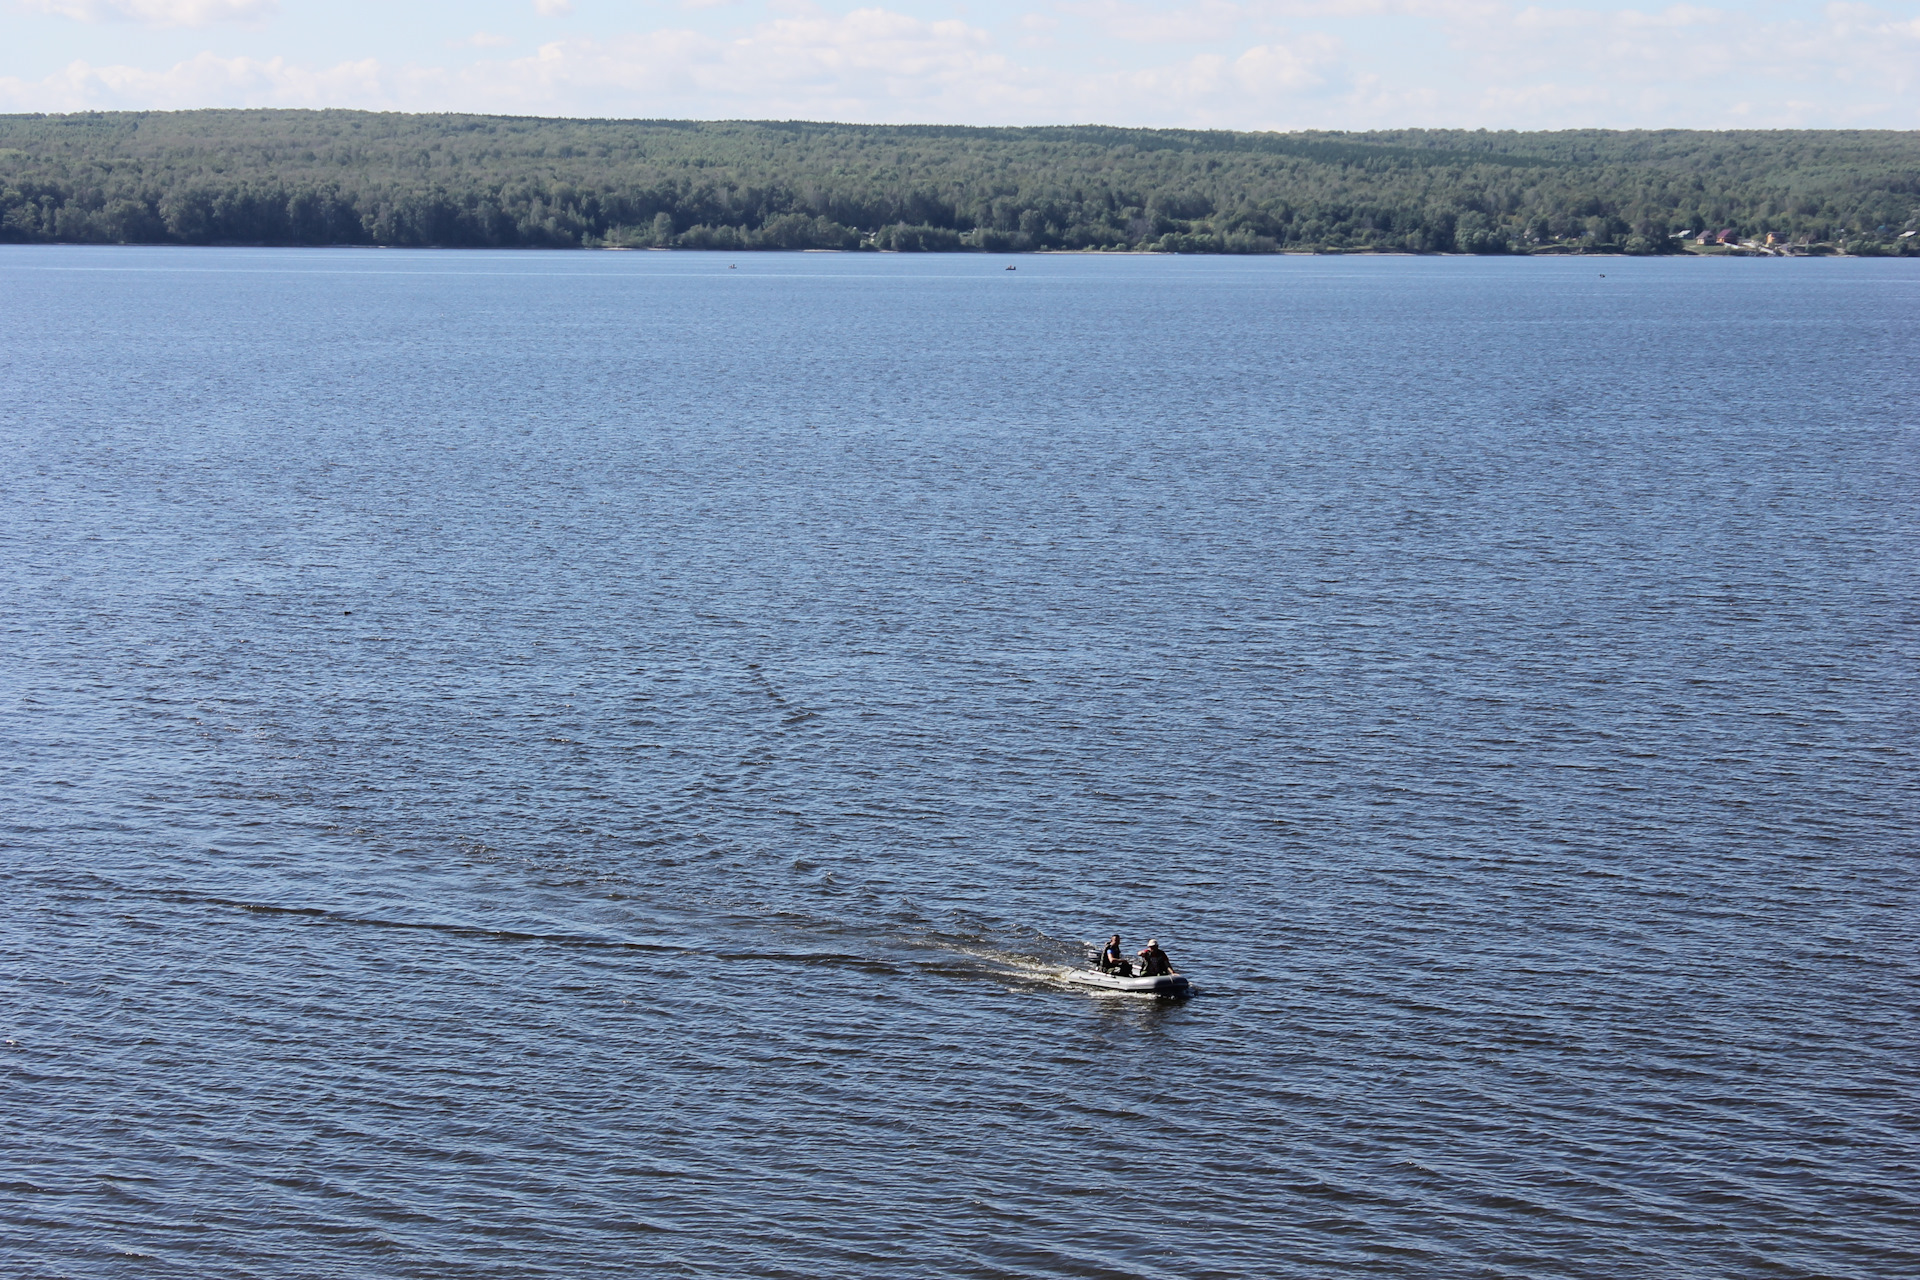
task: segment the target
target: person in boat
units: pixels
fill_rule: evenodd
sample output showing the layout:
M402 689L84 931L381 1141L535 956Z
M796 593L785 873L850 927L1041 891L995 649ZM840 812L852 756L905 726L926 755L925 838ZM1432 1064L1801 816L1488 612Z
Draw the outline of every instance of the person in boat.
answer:
M1172 968L1170 958L1154 939L1150 939L1147 945L1138 954L1141 958L1141 977L1154 977L1172 974Z
M1123 956L1120 936L1116 934L1112 937L1101 955L1099 964L1102 972L1118 976L1129 977L1133 976L1133 965Z

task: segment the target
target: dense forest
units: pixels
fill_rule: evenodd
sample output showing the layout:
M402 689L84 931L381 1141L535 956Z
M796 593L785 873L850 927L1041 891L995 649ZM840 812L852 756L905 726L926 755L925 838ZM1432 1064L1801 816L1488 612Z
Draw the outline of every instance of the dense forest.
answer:
M1741 241L1791 252L1920 253L1920 133L1851 131L1664 131L1267 133L1074 127L990 128L755 122L611 121L325 111L247 110L0 116L0 241L209 244L940 250L1116 250L1229 253L1372 250L1488 253L1737 251Z

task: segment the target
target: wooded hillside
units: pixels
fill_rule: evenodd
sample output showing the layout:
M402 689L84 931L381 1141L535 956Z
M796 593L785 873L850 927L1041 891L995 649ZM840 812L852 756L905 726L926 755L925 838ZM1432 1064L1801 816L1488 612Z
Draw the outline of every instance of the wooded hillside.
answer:
M216 244L970 250L1109 249L1250 253L1307 250L1680 252L1676 231L1831 248L1854 253L1919 252L1920 172L1920 133L1851 131L1246 133L1094 127L982 128L753 122L610 121L321 111L250 110L0 117L0 241Z

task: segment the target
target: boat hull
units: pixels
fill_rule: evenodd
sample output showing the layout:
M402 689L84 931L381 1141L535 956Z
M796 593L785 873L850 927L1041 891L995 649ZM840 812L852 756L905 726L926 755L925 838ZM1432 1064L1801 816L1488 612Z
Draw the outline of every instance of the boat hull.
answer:
M1092 970L1067 970L1062 975L1069 982L1105 990L1170 997L1180 997L1190 994L1191 988L1187 978L1174 974L1151 977L1123 977Z

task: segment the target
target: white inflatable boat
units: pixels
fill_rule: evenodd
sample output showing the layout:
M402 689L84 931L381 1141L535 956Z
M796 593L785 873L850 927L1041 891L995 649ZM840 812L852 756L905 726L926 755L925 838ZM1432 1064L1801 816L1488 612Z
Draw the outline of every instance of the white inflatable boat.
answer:
M1072 969L1063 971L1063 978L1070 982L1113 991L1148 994L1169 997L1183 997L1190 994L1190 985L1186 977L1176 974L1166 974L1152 977L1126 976L1105 973L1097 969Z

